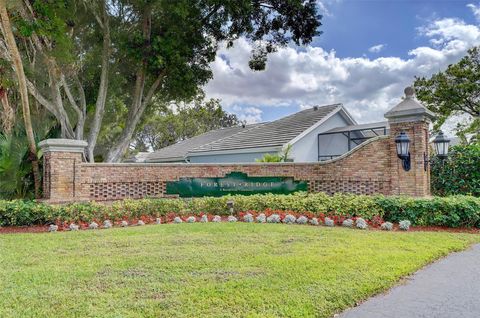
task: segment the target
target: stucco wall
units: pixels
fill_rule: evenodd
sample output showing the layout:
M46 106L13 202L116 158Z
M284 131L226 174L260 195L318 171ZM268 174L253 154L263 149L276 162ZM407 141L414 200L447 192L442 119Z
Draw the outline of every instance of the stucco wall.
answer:
M199 156L188 156L190 163L243 163L254 162L258 159L262 158L266 153L276 153L274 152L255 152L251 153L226 154L211 155Z
M347 121L340 113L336 113L322 124L315 129L310 132L302 138L292 145L291 156L295 162L314 162L318 161L318 148L317 139L318 134L329 130L338 127L342 127L350 124ZM327 146L333 149L332 150L328 149L325 150L326 153L333 150L337 145L338 144L333 143ZM325 145L320 145L322 150ZM340 153L346 152L345 150Z

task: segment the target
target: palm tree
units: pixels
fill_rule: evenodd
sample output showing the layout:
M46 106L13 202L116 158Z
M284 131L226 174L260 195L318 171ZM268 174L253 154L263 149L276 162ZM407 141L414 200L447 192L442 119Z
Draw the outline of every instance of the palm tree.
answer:
M28 176L31 172L31 167L24 159L25 155L28 151L28 143L25 137L17 134L14 132L8 135L4 135L0 134L0 198L5 199L15 199L28 197L29 190L31 186L31 180Z
M29 150L29 160L31 161L34 178L35 197L40 199L40 178L39 165L35 140L32 126L30 112L29 100L25 75L22 60L13 34L6 6L5 0L0 0L0 22L2 27L1 29L14 65L16 76L17 74L19 88L21 99L25 129L27 137Z

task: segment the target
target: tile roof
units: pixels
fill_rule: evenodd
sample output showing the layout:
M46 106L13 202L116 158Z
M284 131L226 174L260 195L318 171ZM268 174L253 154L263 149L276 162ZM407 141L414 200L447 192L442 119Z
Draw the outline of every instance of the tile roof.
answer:
M336 104L319 107L307 109L277 120L258 125L250 129L241 131L229 137L218 140L201 146L191 150L192 154L201 152L218 151L252 148L282 146L290 141L337 109L342 104Z
M257 125L248 125L244 128L240 126L213 130L197 136L178 142L177 143L150 153L145 158L145 162L166 161L182 161L186 156L188 152L195 148L214 141L231 136L245 129L250 129Z
M156 162L177 161L182 160L190 154L195 154L199 155L213 151L237 150L250 148L271 147L282 146L284 145L342 106L341 104L332 104L334 105L319 106L307 109L277 120L270 122L248 125L244 127L239 126L214 130L161 149L149 154L146 158L144 162Z

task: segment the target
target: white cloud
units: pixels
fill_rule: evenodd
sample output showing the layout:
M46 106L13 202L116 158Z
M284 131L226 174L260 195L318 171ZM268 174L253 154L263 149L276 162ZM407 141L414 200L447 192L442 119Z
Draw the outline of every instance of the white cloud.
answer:
M377 44L379 45L375 45L369 48L368 51L372 53L378 53L384 49L386 45L384 44Z
M248 124L258 123L262 121L262 116L261 116L263 112L262 110L256 107L249 106L243 107L238 105L234 105L230 110L234 112L237 116L240 121L244 121Z
M208 96L222 99L222 103L228 110L238 113L240 117L253 122L262 121L261 107L294 105L299 109L308 105L320 105L342 102L359 122L367 122L384 120L383 115L386 111L400 101L405 87L413 83L415 76L427 76L444 69L464 56L469 48L475 45L480 45L480 28L460 20L447 18L436 20L418 30L419 35L430 39L430 45L414 48L408 52L408 58L392 57L380 57L373 59L367 57L347 58L339 58L334 51L326 51L321 48L308 46L303 51L292 47L283 48L269 57L266 70L262 72L254 72L249 69L248 62L252 47L243 39L238 40L235 46L230 49L222 48L212 66L214 77L205 88ZM246 109L254 105L255 113Z
M472 4L468 4L467 7L471 9L475 17L479 22L480 20L480 2L478 5Z

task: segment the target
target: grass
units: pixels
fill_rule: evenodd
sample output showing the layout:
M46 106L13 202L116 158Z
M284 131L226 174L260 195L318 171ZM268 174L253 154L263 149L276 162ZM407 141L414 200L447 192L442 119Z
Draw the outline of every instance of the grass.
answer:
M480 241L480 236L468 234L413 232L405 233L355 230L351 229L269 224L175 224L95 231L68 232L49 234L17 234L0 236L0 317L330 317L334 314L392 286L402 277L450 252L464 249L472 243Z

